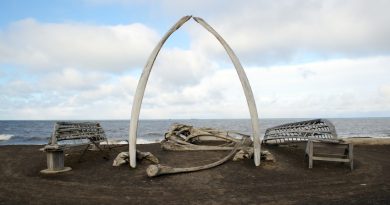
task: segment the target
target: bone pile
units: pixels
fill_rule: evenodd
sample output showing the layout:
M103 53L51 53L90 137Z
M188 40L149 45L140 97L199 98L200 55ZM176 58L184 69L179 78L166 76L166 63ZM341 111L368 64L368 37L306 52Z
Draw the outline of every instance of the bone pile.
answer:
M192 126L181 124L173 124L167 133L165 133L165 138L161 143L162 150L177 151L206 151L227 150L231 150L227 156L215 162L201 166L182 168L175 168L158 164L149 166L146 171L149 177L152 177L165 174L169 174L198 171L215 167L224 163L232 158L234 161L253 157L253 142L249 136L241 133L230 131L222 131L210 128L196 128ZM267 150L262 153L262 158L268 161L274 161L273 157Z
M231 159L235 161L253 157L253 142L249 135L244 134L232 131L223 131L211 128L196 128L192 126L183 124L173 124L168 131L165 133L164 138L161 143L161 149L169 151L230 151L226 156L215 162L200 166L181 168L177 168L164 165L158 163L158 159L154 160L154 164L149 166L146 171L148 176L151 177L167 174L190 172L198 171L215 167L222 164ZM263 150L260 157L266 161L275 161L271 153ZM128 152L127 155L118 156L119 157L127 161L128 161ZM137 158L141 159L145 157L145 154L142 155L143 157L138 157L142 152L137 151ZM151 155L149 152L147 156ZM123 163L118 163L118 165Z

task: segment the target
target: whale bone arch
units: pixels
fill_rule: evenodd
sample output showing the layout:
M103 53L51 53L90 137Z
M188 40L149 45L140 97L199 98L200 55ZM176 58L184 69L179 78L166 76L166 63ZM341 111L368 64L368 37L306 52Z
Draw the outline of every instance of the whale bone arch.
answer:
M139 80L133 102L129 131L129 155L130 167L135 168L136 166L136 143L138 124L141 106L147 83L153 66L159 52L166 41L170 36L173 33L181 27L185 23L192 18L217 38L229 56L235 68L240 80L247 102L251 118L252 130L254 153L254 160L255 166L260 166L260 157L261 145L259 123L257 110L252 90L250 86L249 81L241 64L238 58L224 39L208 24L200 17L184 16L169 29L156 46L150 55Z

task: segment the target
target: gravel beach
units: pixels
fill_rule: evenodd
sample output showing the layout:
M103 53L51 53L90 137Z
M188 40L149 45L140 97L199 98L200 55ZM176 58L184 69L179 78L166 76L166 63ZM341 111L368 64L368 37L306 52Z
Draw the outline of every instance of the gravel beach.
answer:
M354 151L355 165L355 170L350 171L348 165L340 163L314 161L314 169L308 169L304 157L304 143L293 146L261 146L273 154L276 159L275 163L265 162L259 167L255 167L252 160L230 161L215 168L198 172L163 176L148 178L145 171L150 162L141 162L136 169L130 169L129 166L112 167L113 160L118 153L127 150L127 146L118 147L111 150L111 160L104 160L100 152L87 152L82 162L78 162L80 153L75 151L69 152L65 159L65 165L72 167L73 171L52 175L44 175L39 172L46 167L46 158L44 152L38 151L43 146L25 145L16 145L0 146L0 157L2 161L0 165L0 204L179 204L390 204L390 145L355 145ZM199 165L215 161L224 156L226 152L217 151L179 152L162 151L157 143L136 146L142 151L148 151L157 156L162 164L180 167Z

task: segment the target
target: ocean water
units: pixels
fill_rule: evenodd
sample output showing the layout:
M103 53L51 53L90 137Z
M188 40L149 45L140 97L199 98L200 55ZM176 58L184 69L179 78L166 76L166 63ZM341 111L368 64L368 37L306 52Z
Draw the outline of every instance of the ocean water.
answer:
M209 127L240 132L246 134L251 134L251 125L249 119L198 119L178 120L140 120L138 130L138 134L137 143L143 144L161 141L165 132L169 129L170 125L174 123L180 123L189 124L198 127ZM53 130L55 121L0 121L0 145L33 144L46 144ZM339 137L390 137L390 118L338 118L334 119L329 119L335 126ZM106 133L108 139L115 140L124 140L128 139L129 120L95 120L100 122ZM263 136L267 128L287 123L306 120L308 119L260 119L260 123L261 135Z

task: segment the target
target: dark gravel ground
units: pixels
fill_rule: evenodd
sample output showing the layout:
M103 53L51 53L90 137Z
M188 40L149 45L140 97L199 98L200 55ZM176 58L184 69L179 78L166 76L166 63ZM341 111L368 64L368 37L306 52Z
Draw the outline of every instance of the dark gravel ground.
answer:
M236 162L230 161L215 168L198 172L163 176L152 178L148 178L145 171L149 163L141 161L136 169L131 169L126 165L119 167L112 167L112 161L120 151L126 151L127 147L119 147L111 150L111 160L105 161L100 152L88 152L82 162L78 162L80 152L72 152L66 157L65 164L72 167L73 171L54 175L43 175L38 172L46 167L46 158L44 153L38 150L42 146L0 146L0 204L178 204L390 204L390 145L355 146L354 152L355 162L355 170L351 172L346 164L331 162L322 162L314 161L314 169L308 169L304 157L304 145L300 143L297 147L285 146L262 146L273 153L277 161L273 163L263 162L260 167L255 167L252 160L245 160ZM163 164L181 167L200 165L214 161L224 156L227 152L207 151L177 152L161 151L159 144L137 145L141 151L149 151L156 155Z

